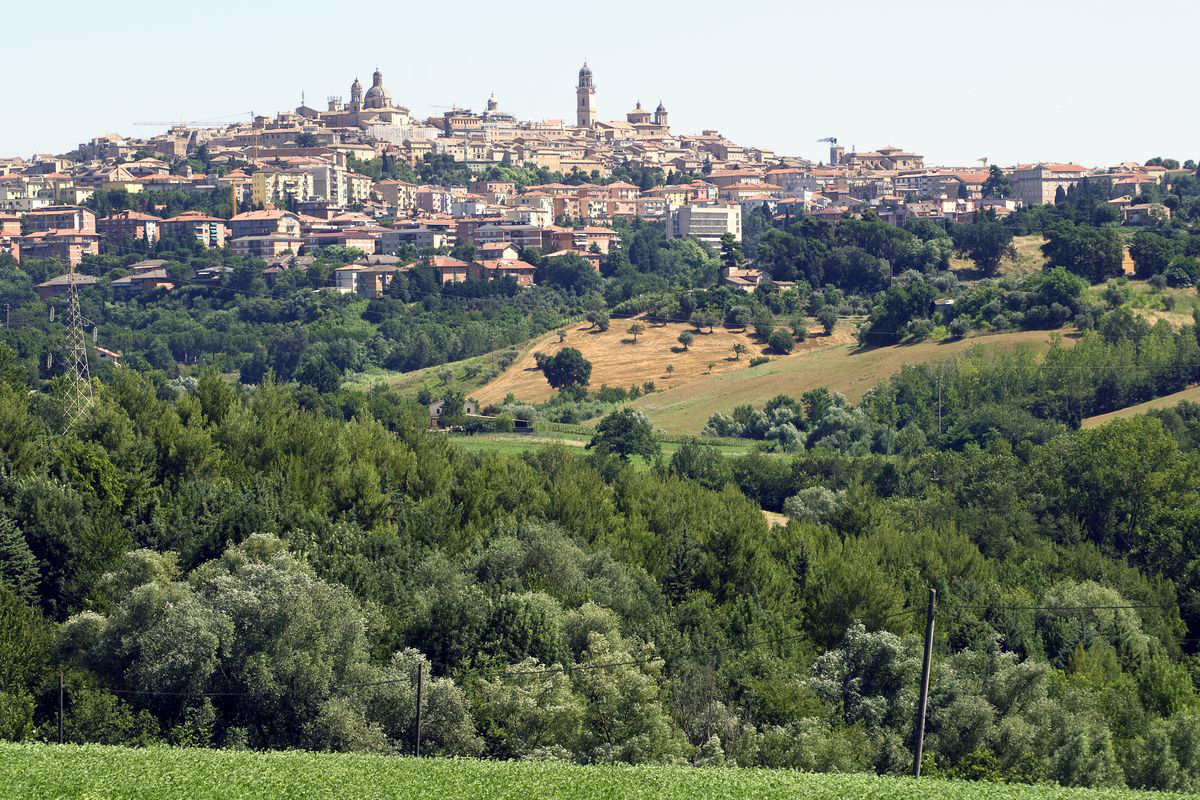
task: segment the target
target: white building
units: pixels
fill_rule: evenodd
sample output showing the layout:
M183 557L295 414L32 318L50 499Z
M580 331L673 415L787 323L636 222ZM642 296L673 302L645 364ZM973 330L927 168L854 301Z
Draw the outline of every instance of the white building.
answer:
M727 233L732 234L737 242L742 240L742 220L741 207L736 204L694 204L683 206L671 212L665 221L667 238L692 237L710 244L719 244L722 237Z

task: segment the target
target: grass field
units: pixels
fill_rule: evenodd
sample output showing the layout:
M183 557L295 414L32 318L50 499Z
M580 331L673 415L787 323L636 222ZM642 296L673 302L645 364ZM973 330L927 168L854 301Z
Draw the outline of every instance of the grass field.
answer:
M731 331L717 325L712 333L697 333L690 348L685 352L676 337L685 330L696 332L687 324L673 323L660 326L647 323L636 344L627 330L633 320L613 319L607 332L589 330L587 322L568 326L566 340L560 344L557 332L553 332L534 341L514 364L497 378L469 395L485 404L500 402L511 392L521 402L543 402L554 392L536 366L533 353L540 351L552 355L565 346L577 348L592 365L590 389L597 389L602 385L625 388L652 380L659 389L683 387L698 380L746 369L749 357L761 354L765 348L753 339L749 331ZM814 335L797 346L796 352L789 358L846 344L853 339L853 325L842 322L832 336ZM732 349L739 342L749 347L749 354L735 360ZM819 333L819 325L813 324L810 329Z
M727 371L698 379L681 386L639 398L632 406L643 411L657 428L670 434L698 433L713 413L729 411L741 404L761 404L778 394L797 396L807 390L824 386L857 401L871 388L887 379L904 365L950 359L961 355L977 344L996 350L1027 346L1046 350L1054 338L1063 332L1021 331L943 342L926 342L858 351L847 345L782 358L758 367Z
M1127 306L1153 324L1162 318L1176 328L1193 323L1192 310L1200 307L1200 296L1194 288L1164 288L1156 291L1146 280L1129 280L1124 284L1129 294ZM1095 302L1102 303L1107 283L1092 285L1089 290Z
M378 384L382 384L401 394L413 394L423 386L428 386L441 394L453 390L467 395L502 372L500 361L505 352L524 353L528 346L522 345L505 350L495 351L459 361L442 364L408 372L402 372L380 369L372 369L357 373L348 373L343 382L343 388L367 390Z
M1016 258L1006 258L1002 260L999 270L1001 275L1019 277L1039 271L1044 267L1046 259L1040 248L1046 240L1039 234L1025 236L1018 236L1013 238L1013 245L1016 252ZM977 276L973 260L955 255L951 259L951 269L960 273L960 277L968 280Z
M493 452L518 453L531 451L548 445L561 445L574 448L585 448L591 438L591 432L537 431L533 434L518 434L496 433L468 435L458 434L449 434L451 443L468 452ZM754 451L758 442L749 439L741 440L706 438L703 443L716 449L720 454L727 457L743 456ZM659 440L662 456L668 460L682 445L682 440L675 438ZM633 460L639 466L648 466L640 457Z
M1114 790L1066 789L1054 786L1013 785L851 775L809 774L788 770L670 767L583 766L546 762L499 762L280 752L219 751L158 748L138 750L111 747L0 744L0 795L38 800L53 798L136 798L140 800L244 800L262 798L450 800L709 800L743 798L758 800L915 800L933 797L950 800L1177 800L1185 795Z
M1080 425L1084 428L1093 428L1115 419L1135 416L1156 409L1171 408L1184 401L1200 403L1200 386L1195 386L1184 390L1111 412L1084 419Z

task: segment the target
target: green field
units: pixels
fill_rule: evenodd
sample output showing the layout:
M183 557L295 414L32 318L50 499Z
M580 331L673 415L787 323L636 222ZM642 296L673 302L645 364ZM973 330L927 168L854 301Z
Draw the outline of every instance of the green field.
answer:
M490 452L521 453L552 445L561 445L574 448L585 448L591 438L591 431L545 431L539 430L532 434L517 434L501 433L466 435L460 434L447 434L452 442L458 447L469 452ZM723 455L729 457L742 456L754 451L758 443L752 440L717 439L705 437L704 444L714 447ZM682 437L666 437L658 441L664 458L668 459L683 445ZM636 458L634 462L645 467L644 459Z
M848 345L775 359L765 365L707 376L685 385L641 397L632 405L645 413L656 428L671 434L699 433L713 412L730 412L736 405L749 404L760 406L778 393L795 397L820 386L845 395L855 403L870 389L900 370L903 365L945 360L960 356L975 345L982 345L992 350L1011 349L1022 345L1046 350L1054 338L1063 335L1062 331L1020 331L941 342L927 341L915 344L858 350ZM1063 338L1067 345L1074 340Z
M1186 795L1115 790L1064 789L1058 787L883 778L870 775L820 775L787 770L674 767L578 766L553 762L507 762L279 752L196 750L168 748L132 749L99 746L1 745L0 750L0 796L19 798L136 798L140 800L242 800L246 798L326 798L430 800L508 800L601 800L693 800L745 798L791 800L912 800L935 797L945 800L1114 800L1138 798L1172 800Z

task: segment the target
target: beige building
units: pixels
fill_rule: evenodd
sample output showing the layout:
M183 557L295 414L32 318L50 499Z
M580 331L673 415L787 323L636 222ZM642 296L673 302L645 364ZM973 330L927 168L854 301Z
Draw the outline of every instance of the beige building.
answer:
M1081 165L1056 163L1021 164L1009 174L1013 197L1019 200L1026 206L1042 205L1054 202L1057 191L1061 188L1065 192L1079 183L1087 173L1087 169Z
M252 177L252 200L256 205L277 204L281 205L289 201L303 202L316 197L314 173L301 169L289 170L268 168L255 172Z
M224 248L227 232L227 225L224 219L208 216L196 211L189 211L161 221L158 225L161 236L168 238L194 238L207 248Z
M691 237L710 244L719 244L725 234L732 234L737 242L742 240L742 230L741 207L735 204L725 205L720 204L702 205L693 204L681 207L670 212L665 221L667 238L676 238Z

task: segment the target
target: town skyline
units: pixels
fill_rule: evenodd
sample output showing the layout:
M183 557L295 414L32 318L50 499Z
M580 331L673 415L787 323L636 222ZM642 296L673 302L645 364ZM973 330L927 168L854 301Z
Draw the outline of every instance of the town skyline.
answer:
M870 149L892 144L920 149L932 163L966 166L985 156L993 163L1069 161L1092 166L1164 155L1184 159L1200 118L1171 86L1172 64L1185 66L1186 55L1169 48L1154 57L1162 61L1164 78L1147 82L1105 59L1087 61L1088 43L1124 33L1122 16L1102 2L1084 19L1064 3L1050 3L1035 17L1029 3L1016 3L1007 15L983 9L957 9L926 2L909 19L875 3L858 2L845 9L786 9L771 17L753 11L710 32L694 21L669 19L661 9L645 9L645 23L616 38L611 21L600 20L589 34L509 47L499 59L484 53L463 59L431 59L439 44L428 37L406 37L402 53L379 32L366 29L353 46L331 46L312 59L281 63L275 45L297 22L284 18L266 38L267 46L222 63L204 55L203 36L190 35L170 46L159 41L170 20L151 15L140 38L145 44L135 53L114 53L99 88L78 77L89 69L87 58L68 46L80 30L66 30L64 56L45 66L58 92L31 93L24 124L0 130L0 156L67 152L80 142L105 133L152 135L162 128L135 126L136 121L221 119L231 121L251 110L268 116L297 106L303 92L310 104L323 104L327 96L344 94L343 75L366 76L376 65L387 74L395 100L421 119L454 105L479 111L493 92L503 108L521 120L572 119L574 74L585 58L596 72L595 106L599 120L622 119L637 100L650 107L665 100L676 131L694 133L713 128L735 141L819 161L826 148L816 140L835 135L847 148ZM1024 30L1054 30L1057 24L1079 33L1040 52L1036 69L1013 59L994 61L947 42L969 42L987 29L1002 43ZM512 24L486 8L455 30L466 46L512 35ZM765 27L771 22L803 33L800 67L789 65ZM1199 14L1182 3L1166 2L1145 13L1142 24L1184 25ZM752 61L705 57L741 43L763 42ZM890 32L841 27L866 10L875 14ZM214 19L188 19L196 33L218 33ZM145 61L158 58L175 65L168 70L144 70ZM1136 108L1111 103L1138 88ZM15 58L36 45L35 39L15 43ZM18 9L17 21L37 22L36 11ZM97 20L89 30L101 34L114 23ZM262 12L253 8L242 15L251 26ZM121 88L120 76L137 76L132 88ZM1140 124L1150 108L1157 122L1153 127ZM312 41L312 29L300 29L300 42ZM938 52L931 62L916 57L922 52ZM414 27L426 12L413 10ZM82 8L81 23L93 22Z

